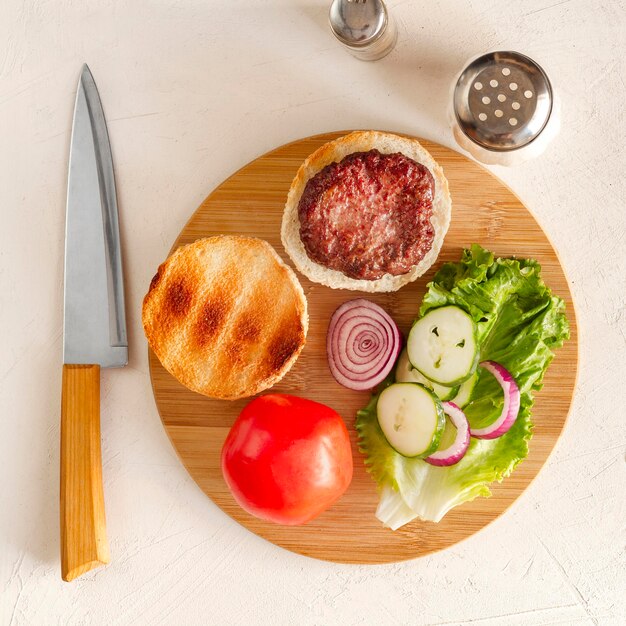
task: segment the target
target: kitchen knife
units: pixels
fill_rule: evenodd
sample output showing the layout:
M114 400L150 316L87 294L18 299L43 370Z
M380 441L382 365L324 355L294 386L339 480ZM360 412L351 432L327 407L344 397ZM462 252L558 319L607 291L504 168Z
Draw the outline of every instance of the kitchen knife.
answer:
M63 366L61 416L61 478L60 491L61 527L61 564L63 580L70 581L88 571L109 561L109 549L106 535L100 441L100 367L124 367L128 359L122 268L115 183L109 140L102 106L93 77L85 64L81 72L76 98L70 151L66 217Z

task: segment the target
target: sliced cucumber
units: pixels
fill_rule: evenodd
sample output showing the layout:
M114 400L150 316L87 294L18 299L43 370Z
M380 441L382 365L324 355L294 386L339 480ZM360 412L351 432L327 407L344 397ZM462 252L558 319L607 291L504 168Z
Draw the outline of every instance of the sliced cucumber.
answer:
M390 445L400 454L407 457L423 457L428 456L437 450L446 424L445 416L441 403L434 393L417 383L394 383L382 391L377 402L377 418L382 431Z
M412 367L408 357L406 347L401 353L396 366L395 377L395 382L412 382L422 384L431 390L433 386L432 382L422 375L419 371Z
M457 306L445 306L430 311L413 325L409 334L407 345L408 357L411 365L433 382L450 387L460 384L469 378L475 371L478 363L477 327L470 315Z
M478 380L478 371L475 371L472 375L457 388L457 393L450 401L457 405L461 409L465 407L469 402L474 388Z
M438 384L439 383L431 382L433 390L438 397L442 401L447 401L454 397L458 392L460 388L459 386L450 387Z
M416 369L412 367L409 361L406 347L400 355L396 368L395 377L396 382L409 382L420 383L429 389L433 390L440 400L445 401L450 399L457 395L459 388L458 386L453 387L449 387L434 383L427 378Z

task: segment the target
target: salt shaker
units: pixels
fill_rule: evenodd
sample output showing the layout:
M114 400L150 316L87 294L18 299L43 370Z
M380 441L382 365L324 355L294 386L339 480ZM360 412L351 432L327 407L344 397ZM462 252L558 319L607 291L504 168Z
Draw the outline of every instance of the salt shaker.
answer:
M397 40L397 31L396 26L387 8L382 0L333 0L329 13L329 20L332 32L335 36L349 52L359 59L367 61L377 60L388 54L393 48Z
M449 116L457 142L478 160L488 164L512 165L540 155L559 130L559 104L546 72L534 61L521 53L506 51L497 51L481 55L469 61L453 83L451 104Z

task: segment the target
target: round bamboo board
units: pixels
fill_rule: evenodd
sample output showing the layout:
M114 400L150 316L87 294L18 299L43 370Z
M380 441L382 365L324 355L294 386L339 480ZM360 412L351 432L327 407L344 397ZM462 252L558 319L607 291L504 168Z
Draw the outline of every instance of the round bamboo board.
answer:
M343 416L351 435L355 468L353 481L347 492L333 507L308 524L298 527L280 526L254 518L240 508L230 494L220 472L220 452L226 434L248 399L233 402L213 400L187 390L167 373L151 351L149 357L154 396L163 424L182 462L202 490L229 515L251 531L284 548L311 557L345 563L386 563L419 557L450 546L479 531L505 511L537 475L563 430L571 402L577 371L577 331L574 309L568 284L555 250L533 216L507 187L485 169L453 150L419 139L446 172L453 201L452 222L437 262L424 277L394 293L366 296L387 309L405 334L416 314L427 283L443 262L459 260L462 249L476 242L500 256L533 257L541 263L543 280L566 302L572 337L558 352L547 373L544 387L537 395L533 413L535 428L528 458L503 483L492 485L493 497L481 498L451 510L439 524L415 521L394 532L383 527L374 515L378 500L376 485L366 472L356 445L355 412L369 401L369 393L350 391L336 384L327 367L325 341L328 322L336 306L361 294L320 286L298 274L308 299L310 322L307 344L294 367L272 390L302 396L330 405ZM330 133L303 139L277 148L243 167L212 192L192 216L171 249L219 233L236 233L260 237L270 242L290 265L280 240L280 224L287 191L300 163L320 145L345 133Z

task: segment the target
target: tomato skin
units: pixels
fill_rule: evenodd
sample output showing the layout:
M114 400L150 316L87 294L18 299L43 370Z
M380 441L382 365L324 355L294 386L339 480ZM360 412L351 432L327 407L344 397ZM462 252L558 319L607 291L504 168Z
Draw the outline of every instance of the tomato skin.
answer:
M223 446L221 459L223 475L236 501L247 511L255 516L281 524L293 525L302 524L314 518L326 509L344 493L352 479L353 465L349 436L344 422L334 410L322 404L306 399L284 394L269 394L254 399L243 409L229 433Z

